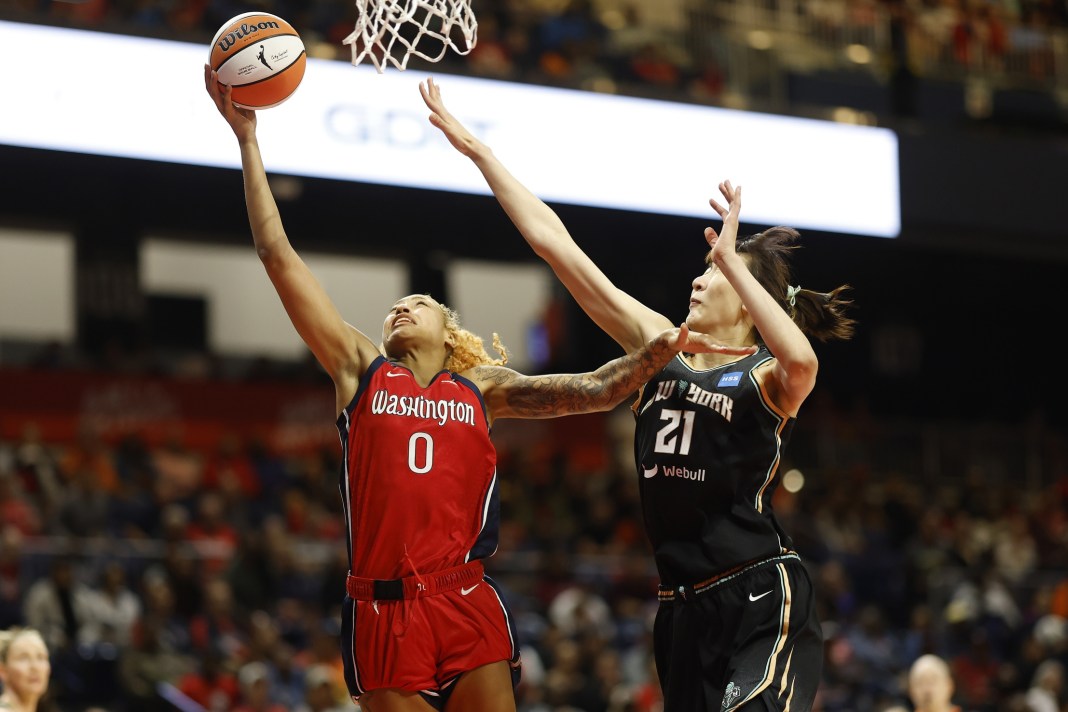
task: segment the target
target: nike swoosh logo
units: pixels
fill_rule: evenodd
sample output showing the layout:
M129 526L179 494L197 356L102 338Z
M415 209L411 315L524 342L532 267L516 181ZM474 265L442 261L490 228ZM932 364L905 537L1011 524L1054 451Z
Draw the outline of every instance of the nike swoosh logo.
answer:
M770 594L774 591L768 591L755 597L751 592L749 595L749 601L756 601Z
M385 375L388 377L403 377L408 375L409 374L398 372L387 372Z
M476 583L476 584L468 588L461 588L460 592L462 596L466 596L476 589L480 584Z
M654 477L657 473L658 469L658 465L655 465L651 468L645 468L643 465L643 474L645 478L650 478Z

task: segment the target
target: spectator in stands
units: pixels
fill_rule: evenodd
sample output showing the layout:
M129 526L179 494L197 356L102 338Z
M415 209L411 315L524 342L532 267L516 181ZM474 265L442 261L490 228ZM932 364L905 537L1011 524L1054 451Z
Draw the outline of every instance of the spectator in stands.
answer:
M14 447L14 470L21 485L21 490L36 503L38 510L45 520L50 516L60 492L57 463L52 450L42 440L40 429L35 423L27 423L23 429L21 439Z
M305 673L305 695L303 703L295 708L296 712L341 712L353 709L352 704L342 690L336 686L333 675L326 667L319 665L313 665Z
M305 689L307 685L306 671L297 665L294 649L291 645L280 640L276 635L276 641L271 650L264 658L269 670L270 690L269 698L281 704L288 710L294 710L303 702Z
M989 637L983 628L974 628L968 636L967 647L949 660L952 675L962 701L968 708L986 711L996 710L999 678L998 674L1002 664L997 656L1001 653L992 649Z
M89 588L75 578L73 557L61 554L52 559L49 575L34 582L27 591L24 603L24 614L27 625L38 631L53 654L74 649L80 630L88 616Z
M232 592L229 582L220 576L207 579L203 585L203 605L201 610L195 613L190 621L189 627L192 647L197 653L202 654L211 647L217 647L227 656L239 656L246 650L248 643L247 627L244 622L249 612L239 610L234 604Z
M126 584L126 570L119 561L113 560L104 565L101 584L99 588L89 590L86 597L85 620L79 632L80 644L94 649L102 645L110 647L110 655L114 655L115 651L130 644L134 624L141 615L142 607L140 599Z
M196 664L195 659L185 655L171 645L163 627L164 621L145 616L139 623L134 633L132 645L122 651L119 660L118 679L125 712L158 712L161 706L160 688L161 684L172 684L194 669Z
M18 479L9 471L0 468L0 520L7 526L16 528L22 535L35 535L41 532L41 520L39 512L33 503L22 491Z
M180 692L210 712L227 712L234 709L239 702L241 694L237 678L226 668L223 656L214 648L210 648L198 658L198 666L177 679L176 686Z
M48 691L51 669L48 648L39 632L31 628L13 628L0 632L0 701L0 708L8 712L37 712L42 699Z
M242 702L235 708L235 712L289 712L286 708L270 698L270 683L268 667L261 661L252 661L242 666L238 673L238 678L240 685Z
M65 449L59 463L60 470L64 485L72 479L81 471L85 471L95 488L111 493L118 488L119 479L113 458L99 431L90 425L83 425L79 431L77 441Z
M183 538L196 548L203 572L212 575L223 573L231 563L239 542L239 533L229 518L225 502L221 493L215 490L208 490L200 493L197 499L196 515L188 524Z
M89 469L82 467L71 472L58 500L57 519L60 525L60 533L75 538L90 538L103 536L108 532L111 507L111 498L116 493L103 490L98 484L96 475Z
M143 622L148 620L155 621L161 646L166 649L184 652L189 652L192 648L188 616L183 615L177 607L176 598L182 594L177 592L162 567L154 566L144 572L141 579L140 596L143 606L141 619L135 624L131 632L132 639L136 637ZM194 610L199 609L201 598L198 591L193 604Z
M927 654L917 659L911 666L908 676L908 693L916 712L960 712L960 708L952 703L954 684L948 664L939 655Z
M22 565L22 548L23 536L18 528L6 524L0 524L0 629L20 624L23 620L22 603L24 592Z
M1055 659L1049 659L1040 664L1035 673L1030 687L1026 694L1026 701L1029 712L1060 712L1062 708L1065 674L1063 662Z

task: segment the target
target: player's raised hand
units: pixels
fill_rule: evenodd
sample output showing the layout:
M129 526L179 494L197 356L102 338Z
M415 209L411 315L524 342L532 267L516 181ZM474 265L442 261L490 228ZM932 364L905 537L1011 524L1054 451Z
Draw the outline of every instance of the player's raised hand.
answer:
M205 89L215 104L219 112L229 124L239 139L255 132L257 121L255 111L245 109L235 106L232 100L232 87L221 83L218 78L217 72L211 69L210 65L204 64L204 73Z
M758 348L754 345L743 346L733 345L726 345L715 342L712 338L703 333L691 331L684 321L679 327L662 332L660 338L672 349L679 352L692 353L713 353L744 356L755 353Z
M704 231L704 237L713 251L713 262L719 256L734 252L736 244L740 211L742 202L742 186L734 187L729 180L719 183L719 190L727 202L726 208L714 199L709 200L710 204L724 222L718 234L713 227L706 227Z
M429 117L430 123L441 131L455 148L462 154L470 157L480 142L448 111L443 102L439 86L434 82L433 78L428 78L425 83L421 82L419 86L421 95L426 105L432 112Z

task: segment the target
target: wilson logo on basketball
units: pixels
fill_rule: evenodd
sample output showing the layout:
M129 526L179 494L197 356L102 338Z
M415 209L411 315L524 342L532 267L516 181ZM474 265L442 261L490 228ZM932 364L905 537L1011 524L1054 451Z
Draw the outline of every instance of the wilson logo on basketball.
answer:
M268 13L250 12L233 17L216 32L210 45L209 65L217 74L219 83L230 86L232 90L231 100L236 107L251 110L264 109L279 105L290 97L301 83L306 68L306 50L295 28L283 18Z
M239 40L250 35L263 30L275 29L276 30L280 28L278 23L270 21L263 21L253 25L243 23L236 29L223 36L218 40L217 45L221 51L226 52Z

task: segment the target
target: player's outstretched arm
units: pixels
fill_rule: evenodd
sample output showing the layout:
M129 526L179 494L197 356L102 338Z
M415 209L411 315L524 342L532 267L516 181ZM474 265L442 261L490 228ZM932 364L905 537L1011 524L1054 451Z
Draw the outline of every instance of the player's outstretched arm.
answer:
M775 376L779 386L776 402L793 415L814 387L818 368L818 359L809 339L773 297L752 274L736 251L737 234L742 202L742 188L733 186L729 180L718 185L727 207L710 198L710 204L724 222L718 234L712 227L705 228L705 236L712 250L712 262L721 270L740 297L769 350L776 358Z
M378 351L372 342L343 320L335 306L312 272L294 250L284 230L279 211L268 182L256 134L256 112L235 107L231 99L231 88L218 82L217 73L205 65L205 87L220 113L234 132L240 147L246 205L256 250L296 330L334 381L338 391L338 400L343 408L355 393L357 380Z
M577 245L556 213L515 178L495 156L490 148L480 141L448 111L442 100L439 86L431 78L420 84L420 94L431 112L430 123L440 130L457 150L474 162L502 207L536 254L547 262L578 303L597 325L628 351L641 347L651 338L672 325L666 317L652 310L615 286L607 277Z
M680 352L697 353L735 353L739 348L718 345L705 335L691 331L684 325L665 330L643 346L588 373L526 376L508 368L496 366L479 366L464 374L480 387L492 418L510 417L519 418L544 418L609 410L634 393ZM757 347L747 347L747 353L754 353Z

